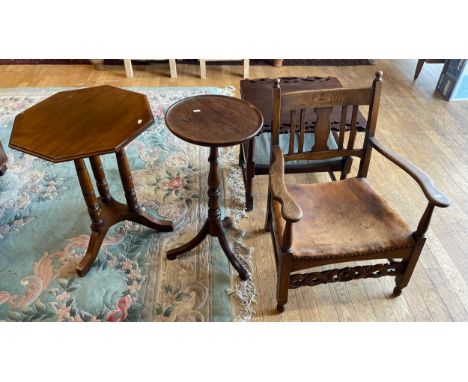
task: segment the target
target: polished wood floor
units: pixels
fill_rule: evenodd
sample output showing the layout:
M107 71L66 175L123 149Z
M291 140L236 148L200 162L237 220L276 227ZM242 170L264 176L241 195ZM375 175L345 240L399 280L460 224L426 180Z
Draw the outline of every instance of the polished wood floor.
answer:
M275 269L270 237L263 230L267 177L258 175L254 180L255 208L243 222L247 244L254 247L254 280L258 290L255 321L468 321L468 102L447 102L434 93L441 65L426 65L417 81L412 81L416 60L376 60L374 65L339 67L289 67L251 66L250 78L282 76L337 76L345 86L369 85L376 70L384 71L384 87L376 136L385 144L414 162L432 176L435 182L451 199L452 205L447 209L436 209L428 236L428 240L411 282L400 297L392 299L393 278L370 279L298 289L290 292L289 302L285 313L278 315L275 310ZM46 87L110 85L121 86L235 86L237 95L242 72L242 66L208 66L207 80L199 80L199 68L195 65L178 65L179 79L170 79L168 64L156 64L147 66L135 66L135 79L126 79L123 66L109 66L100 71L86 65L66 66L50 65L28 66L6 65L0 66L0 87ZM414 228L425 207L425 198L412 180L396 167L375 152L369 175L370 181L405 217ZM290 182L327 181L327 176L288 176Z

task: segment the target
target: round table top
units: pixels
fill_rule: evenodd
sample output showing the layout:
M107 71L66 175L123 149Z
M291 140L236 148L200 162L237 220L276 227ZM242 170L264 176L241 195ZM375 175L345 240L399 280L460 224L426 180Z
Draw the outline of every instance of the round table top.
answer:
M180 138L188 142L203 146L229 146L241 143L254 137L260 130L263 124L263 118L259 110L248 102L233 97L217 95L200 95L184 99L174 104L167 110L165 118L166 124L171 132Z
M40 102L16 116L9 144L13 148L52 162L61 162L86 157L116 152L120 150L154 122L153 115L147 97L143 94L111 86L93 87L59 92Z

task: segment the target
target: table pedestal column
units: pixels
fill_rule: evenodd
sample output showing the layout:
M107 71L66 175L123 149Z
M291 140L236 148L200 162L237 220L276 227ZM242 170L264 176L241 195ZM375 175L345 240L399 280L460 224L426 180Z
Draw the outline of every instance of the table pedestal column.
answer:
M189 251L197 246L209 235L217 237L224 252L230 262L239 274L240 279L246 281L249 277L248 273L235 256L229 246L224 229L231 223L230 218L225 218L223 222L221 219L220 200L220 181L218 173L218 147L211 147L209 160L210 164L210 168L208 180L208 208L208 217L201 229L194 238L184 245L168 251L167 256L168 260L174 260L180 255Z
M75 270L79 276L84 276L88 271L98 254L104 238L109 228L120 221L127 220L135 222L156 230L166 232L173 230L172 222L164 220L156 220L141 210L137 201L130 169L126 155L123 149L116 153L119 171L127 202L127 204L119 203L111 196L99 155L89 158L100 197L96 198L93 185L83 159L79 159L75 160L75 165L80 184L92 223L91 228L92 232L89 244L86 253Z

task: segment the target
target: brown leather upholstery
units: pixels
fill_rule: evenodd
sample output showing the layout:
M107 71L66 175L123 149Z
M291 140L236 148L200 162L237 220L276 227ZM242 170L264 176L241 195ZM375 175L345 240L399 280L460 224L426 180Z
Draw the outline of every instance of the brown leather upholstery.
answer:
M294 257L305 259L309 258L315 260L337 258L353 258L394 249L399 249L414 246L412 232L404 220L391 208L387 202L372 189L365 178L353 178L335 182L311 184L297 184L287 185L288 192L303 210L303 217L299 222L293 223L293 242L292 249ZM275 201L273 206L279 238L283 235L285 223L281 216L281 208L279 203Z

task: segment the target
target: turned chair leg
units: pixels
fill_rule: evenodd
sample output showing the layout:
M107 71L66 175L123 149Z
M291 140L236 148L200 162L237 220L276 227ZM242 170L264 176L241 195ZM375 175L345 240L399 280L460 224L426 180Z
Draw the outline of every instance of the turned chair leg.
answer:
M174 59L169 59L170 73L170 77L173 78L177 78L177 73L176 60Z
M250 67L249 63L249 59L244 59L243 62L243 77L244 79L248 79L249 77L249 67Z
M199 60L200 64L200 78L202 79L206 79L207 74L206 73L206 61L205 59L201 59Z
M102 70L104 67L103 62L104 64L104 60L102 59L90 59L90 61L93 65L96 70Z
M133 70L132 64L130 59L124 59L124 65L127 78L133 78L134 75Z
M273 62L273 66L277 67L281 67L283 64L284 59L274 59Z

